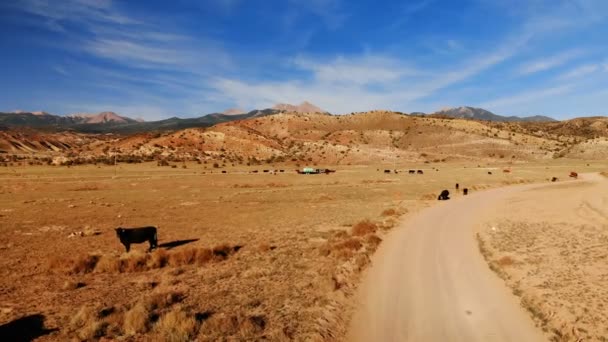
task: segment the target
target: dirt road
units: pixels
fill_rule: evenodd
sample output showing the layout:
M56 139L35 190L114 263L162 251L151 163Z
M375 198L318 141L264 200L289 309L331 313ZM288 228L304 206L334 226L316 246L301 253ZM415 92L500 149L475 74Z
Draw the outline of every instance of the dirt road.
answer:
M520 306L518 300L489 268L478 249L473 227L482 220L508 197L525 190L553 186L549 184L517 186L486 191L464 197L460 196L427 209L406 222L404 226L389 235L374 258L372 267L365 276L360 294L360 306L352 321L348 340L354 341L543 341L547 339ZM588 180L596 179L596 175L585 175Z

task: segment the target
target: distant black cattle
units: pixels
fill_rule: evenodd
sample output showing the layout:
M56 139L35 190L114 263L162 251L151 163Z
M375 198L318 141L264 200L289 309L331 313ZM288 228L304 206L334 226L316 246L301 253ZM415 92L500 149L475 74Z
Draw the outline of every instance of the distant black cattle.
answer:
M228 172L224 170L220 171L224 174L225 174Z
M148 227L132 228L125 228L119 227L115 229L117 236L122 244L125 246L127 253L130 249L130 244L137 243L142 243L148 241L150 245L149 251L157 247L157 228L152 226L146 226Z
M455 185L455 189L458 190L459 189L459 185L457 182Z
M270 171L268 170L263 170L264 173L268 173Z
M409 170L408 173L411 174L415 174L416 172L416 170Z
M394 170L394 173L397 174L398 174L398 170Z
M490 171L488 171L488 175L492 175L492 172Z
M551 181L554 182L555 182L559 179L556 177L552 177Z
M467 195L468 193L468 188L463 188L463 195Z
M285 171L286 170L283 169L279 170L279 172L284 173Z
M258 173L258 170L254 170L251 172L255 173Z
M421 170L417 170L417 174L422 174L425 173Z
M385 168L384 173L390 173L391 171L386 169Z
M439 196L438 195L438 200L447 200L451 199L449 197L449 191L447 190L443 190Z

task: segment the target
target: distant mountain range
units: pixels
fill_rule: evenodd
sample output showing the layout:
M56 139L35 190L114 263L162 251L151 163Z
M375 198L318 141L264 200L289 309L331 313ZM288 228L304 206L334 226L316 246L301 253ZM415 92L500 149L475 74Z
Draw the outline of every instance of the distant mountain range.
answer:
M182 118L174 117L157 121L146 121L133 119L110 112L104 112L97 114L75 114L65 116L25 112L18 112L0 113L0 126L12 128L17 127L26 127L49 131L61 131L70 130L88 133L132 133L150 131L161 131L176 130L195 127L207 127L224 122L265 116L282 112L275 109L265 109L263 110L255 110L241 114L231 114L235 111L227 113L214 113L194 118Z
M489 121L508 122L520 121L527 122L545 122L558 121L550 117L537 115L528 117L508 116L504 116L498 115L486 110L479 108L465 106L463 107L449 108L438 111L429 115L434 116L446 116L456 118L460 118ZM421 112L416 114L422 114Z
M0 113L0 127L27 127L41 130L54 131L63 131L70 130L89 133L133 133L151 131L166 131L197 127L208 127L219 123L266 116L283 112L298 113L329 113L306 101L298 105L278 104L271 108L246 112L239 109L229 109L222 113L213 113L193 118L181 118L175 117L157 121L144 121L140 119L133 119L111 112L104 112L97 114L74 114L65 116L55 115L44 112L27 112L21 111ZM439 117L449 117L493 121L509 122L513 121L544 122L557 120L544 116L521 117L513 116L501 116L480 108L468 107L459 107L442 110L431 114L414 112L409 115L425 115Z

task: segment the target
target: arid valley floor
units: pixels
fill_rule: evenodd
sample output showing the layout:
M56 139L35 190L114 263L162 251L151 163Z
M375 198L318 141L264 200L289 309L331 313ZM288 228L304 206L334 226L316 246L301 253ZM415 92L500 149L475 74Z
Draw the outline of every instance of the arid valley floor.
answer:
M285 173L262 173L262 166L237 166L211 172L198 163L187 163L186 168L157 167L156 163L110 166L19 166L0 168L0 323L5 332L11 321L32 315L43 315L45 331L31 333L41 341L106 339L133 340L264 340L339 341L345 338L356 303L356 289L372 255L388 231L423 208L436 204L439 191L449 189L455 199L463 195L454 189L455 182L475 192L489 188L528 183L549 183L552 176L567 181L569 172L604 172L608 167L606 162L561 159L523 163L418 163L365 166L332 166L338 172L327 175L298 175L292 166L277 166ZM546 285L539 295L536 286L519 280L520 274L532 266L548 280L552 271L542 267L543 258L524 254L518 241L540 239L531 227L537 222L521 224L514 213L506 213L511 230L479 233L489 251L498 251L500 272L520 292L541 296L564 288ZM114 227L158 225L160 249L146 254L147 244L137 245L127 254L115 235ZM572 230L564 220L558 219L559 230L541 228L547 242L568 240ZM597 243L592 231L586 240L567 250L571 258L585 258L580 245ZM424 174L408 174L407 169L424 170ZM385 174L383 169L397 169L402 172ZM557 311L561 304L548 304ZM527 258L536 258L533 264L526 263ZM529 253L543 253L537 248ZM599 316L606 318L606 309Z

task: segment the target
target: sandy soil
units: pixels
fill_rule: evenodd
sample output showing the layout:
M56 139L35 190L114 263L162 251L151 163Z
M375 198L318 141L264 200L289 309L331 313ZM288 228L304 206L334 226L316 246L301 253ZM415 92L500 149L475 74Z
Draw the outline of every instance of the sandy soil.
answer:
M250 169L226 169L229 174L212 173L198 164L188 164L186 169L170 169L149 164L102 167L90 166L1 168L0 176L0 331L20 318L42 315L45 329L58 329L40 336L40 340L92 339L105 337L137 340L166 337L172 322L190 322L179 326L183 339L216 340L246 339L342 341L350 316L353 296L361 271L365 269L376 246L401 215L409 215L428 205L435 204L438 191L452 188L456 182L473 190L519 183L545 181L552 176L564 176L570 168L596 170L604 168L598 162L587 168L582 161L574 165L560 161L555 164L530 164L513 166L510 173L500 172L506 165L492 165L493 175L488 175L486 168L462 164L437 164L439 171L426 164L396 166L426 170L424 175L384 174L382 170L389 167L340 167L333 175L301 176L294 172L272 175L247 173ZM116 226L150 225L158 225L161 250L147 255L143 251L148 246L136 245L133 253L125 254L113 231ZM233 253L210 251L224 245L242 247ZM367 219L370 223L356 233L351 227ZM83 236L69 237L72 232L83 232Z
M608 275L607 253L608 239L608 195L608 180L598 175L583 175L583 181L540 188L515 194L496 207L491 216L480 228L479 237L480 247L491 267L520 298L522 306L528 310L540 327L555 341L608 341L608 293L605 286Z

